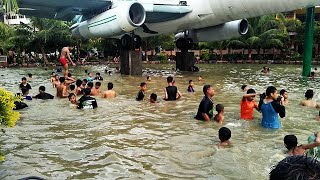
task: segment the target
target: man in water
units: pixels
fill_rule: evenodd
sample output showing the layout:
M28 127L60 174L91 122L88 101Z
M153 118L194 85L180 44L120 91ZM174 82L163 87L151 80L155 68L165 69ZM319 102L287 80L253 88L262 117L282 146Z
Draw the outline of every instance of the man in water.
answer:
M79 104L77 108L80 109L93 109L97 108L97 103L96 99L90 96L91 90L92 89L87 88L83 90L84 92L84 96L82 96L79 100Z
M304 155L306 150L307 150L320 146L320 133L315 133L315 141L310 143L311 144L303 144L298 146L297 137L294 135L286 135L284 138L284 144L285 146L288 150L287 154L292 156L299 155Z
M300 104L300 105L308 107L311 107L320 108L320 105L318 104L313 100L312 99L314 95L314 91L310 89L305 92L305 96L306 100L302 101Z
M62 98L67 98L68 96L66 83L65 85L65 77L61 77L59 78L60 84L57 88L57 97Z
M113 89L113 84L114 83L110 82L108 84L108 90L103 93L102 98L112 98L116 97L116 93Z
M68 76L68 59L72 64L73 66L77 66L76 65L72 60L70 56L70 50L71 52L74 48L75 47L71 47L67 46L69 47L64 47L61 52L59 62L60 60L60 62L64 68L65 69L64 73L64 77L67 78Z
M212 99L215 93L213 87L210 85L205 85L203 88L203 92L205 95L200 103L197 114L195 118L198 120L206 121L210 121L213 116L213 99Z
M34 98L39 99L47 100L48 99L54 99L54 95L53 97L52 95L45 92L46 89L45 86L40 86L39 89L39 94L35 96L34 97Z

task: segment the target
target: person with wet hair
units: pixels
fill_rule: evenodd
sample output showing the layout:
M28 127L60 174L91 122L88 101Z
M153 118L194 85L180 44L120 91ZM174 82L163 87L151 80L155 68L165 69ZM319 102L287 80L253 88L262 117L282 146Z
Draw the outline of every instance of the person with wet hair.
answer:
M25 77L23 77L22 80L21 84L19 86L20 90L21 89L24 87L30 90L31 89L32 89L30 84L27 82L27 78Z
M68 97L67 86L66 82L65 81L65 77L61 77L59 78L60 84L57 88L57 97L62 98L66 98Z
M281 105L286 106L288 103L288 94L287 90L283 89L280 91L280 97L279 95Z
M113 89L114 86L112 82L109 82L107 86L108 90L103 93L102 98L108 98L106 99L111 98L115 98L116 97L116 93Z
M256 103L254 99L257 94L255 90L253 89L248 89L247 92L242 98L240 105L241 108L240 113L240 119L247 120L252 120L254 119L253 115L254 113L254 109L259 110L258 104Z
M309 144L303 144L298 146L298 144L297 137L294 135L286 135L284 138L284 144L285 146L288 150L287 154L290 155L304 155L306 150L307 150L320 146L320 133L315 133L315 141Z
M165 89L164 87L164 100L167 101L174 101L180 99L182 95L181 94L178 89L175 85L175 82L172 76L168 76L170 77L167 77L167 81L168 85Z
M303 156L291 156L287 157L281 161L275 166L273 166L271 171L269 175L269 180L319 180L320 178L320 162L316 159L311 157Z
M260 101L258 106L260 111L262 114L262 127L266 128L275 129L279 129L281 126L278 115L279 114L281 118L285 118L285 107L281 105L278 101L278 93L277 89L273 86L269 86L267 89L265 94L260 95Z
M210 85L205 85L203 88L203 92L205 96L203 98L199 105L198 109L197 114L195 117L195 119L209 122L213 116L213 105L214 105L213 101L213 97L215 94L213 87Z
M100 95L101 91L100 86L101 88L101 82L96 82L94 88L92 88L91 93L92 96L96 96Z
M155 104L153 103L157 103L157 95L154 93L153 92L150 96L150 103Z
M219 130L218 134L219 136L220 144L219 142L218 147L226 147L230 146L231 142L230 143L231 134L231 130L229 128L225 127L221 127Z
M54 96L45 92L46 90L45 86L40 86L39 89L39 94L33 97L36 99L41 99L45 100L50 99L54 99Z
M187 91L191 93L195 92L194 87L194 81L193 80L189 80L189 85L187 89Z
M78 105L77 97L76 96L74 93L70 93L68 97L69 100L71 104Z
M300 103L300 105L308 107L319 108L320 110L320 105L316 103L313 99L314 95L314 91L311 89L307 90L305 93L305 97L306 99Z
M147 91L147 83L143 82L141 83L140 84L140 89L137 94L136 96L136 100L139 101L140 101L144 100L146 89Z
M241 88L243 92L247 92L248 88L249 89L248 85L245 84L241 86Z
M80 79L79 78L76 82L76 84L75 95L79 95L83 94L82 89L83 91L82 84L82 80Z
M89 88L87 88L82 91L84 91L84 95L78 100L79 102L78 106L76 107L79 109L96 109L98 106L97 107L97 103L96 99L90 96L91 92L91 89Z
M216 110L218 114L215 115L214 119L217 123L222 124L223 124L224 120L224 106L221 104L217 104L216 106Z

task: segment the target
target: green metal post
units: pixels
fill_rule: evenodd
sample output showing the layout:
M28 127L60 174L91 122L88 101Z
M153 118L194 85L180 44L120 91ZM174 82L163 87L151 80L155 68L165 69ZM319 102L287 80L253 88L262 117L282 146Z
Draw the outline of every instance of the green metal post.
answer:
M307 8L306 20L305 33L304 47L303 60L303 71L302 75L307 77L310 76L311 71L312 59L313 46L314 30L314 21L315 11L315 7L309 7L311 8Z

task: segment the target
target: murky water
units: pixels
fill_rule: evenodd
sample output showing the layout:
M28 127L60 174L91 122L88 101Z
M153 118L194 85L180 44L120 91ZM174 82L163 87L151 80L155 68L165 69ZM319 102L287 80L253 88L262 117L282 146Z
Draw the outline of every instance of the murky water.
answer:
M174 74L170 69L174 66L146 66L150 70L157 70L148 84L147 96L154 92L163 97L162 89L166 86L166 78L170 73L175 76L176 84L183 94L182 99L176 102L162 102L157 105L151 105L147 102L135 102L135 96L139 89L140 82L145 81L146 77L133 77L116 75L102 75L105 79L101 88L105 91L107 82L112 81L119 96L114 100L103 100L98 97L98 109L82 111L70 106L67 100L55 99L51 101L34 100L28 103L29 108L21 112L22 117L15 128L6 129L6 133L0 136L0 143L7 159L0 164L0 179L15 179L32 175L52 179L156 179L160 178L177 179L267 179L270 167L284 157L283 136L289 133L298 135L299 143L305 143L309 134L319 130L320 123L315 121L315 117L318 113L316 109L303 108L298 105L299 101L303 99L305 90L311 88L318 91L314 98L320 102L319 87L320 78L314 81L305 80L300 77L301 66L275 65L270 66L272 71L270 75L262 75L258 72L263 65L200 65L200 73L180 73ZM274 131L260 128L261 115L255 111L255 118L253 122L239 121L240 102L242 93L240 89L242 84L248 84L260 92L265 90L267 86L272 84L279 88L288 89L290 101L287 110L287 117L282 120L283 129ZM206 84L212 84L216 91L215 104L220 103L225 106L225 125L232 130L232 139L233 147L226 149L219 149L215 146L218 142L217 132L220 127L213 123L200 122L193 119L203 95L202 88ZM35 95L40 85L45 85L49 93L56 94L49 81L51 71L46 71L39 68L32 69L0 69L0 86L17 93L21 77L30 72L34 74L33 80L29 82L33 88L31 93ZM186 91L189 79L195 80L195 94L188 94ZM84 67L78 68L71 71L75 76L81 78L85 77ZM89 70L103 72L104 66L88 67ZM199 74L204 78L203 82L196 81Z

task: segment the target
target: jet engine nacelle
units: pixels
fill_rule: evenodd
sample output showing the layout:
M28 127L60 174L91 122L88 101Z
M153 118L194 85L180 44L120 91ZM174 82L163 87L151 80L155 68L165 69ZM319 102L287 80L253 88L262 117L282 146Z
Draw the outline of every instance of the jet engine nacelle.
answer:
M143 24L146 18L146 13L144 7L139 3L136 2L132 3L123 3L116 7L108 10L88 20L75 24L71 28L73 36L78 37L90 38L95 37L111 37L120 35L132 31Z
M235 37L239 37L246 34L248 31L248 21L245 19L241 20L238 20L229 22L219 25L200 29L196 29L178 33L175 36L176 39L183 38L189 38L193 40L193 42L209 42L225 40L230 39Z

